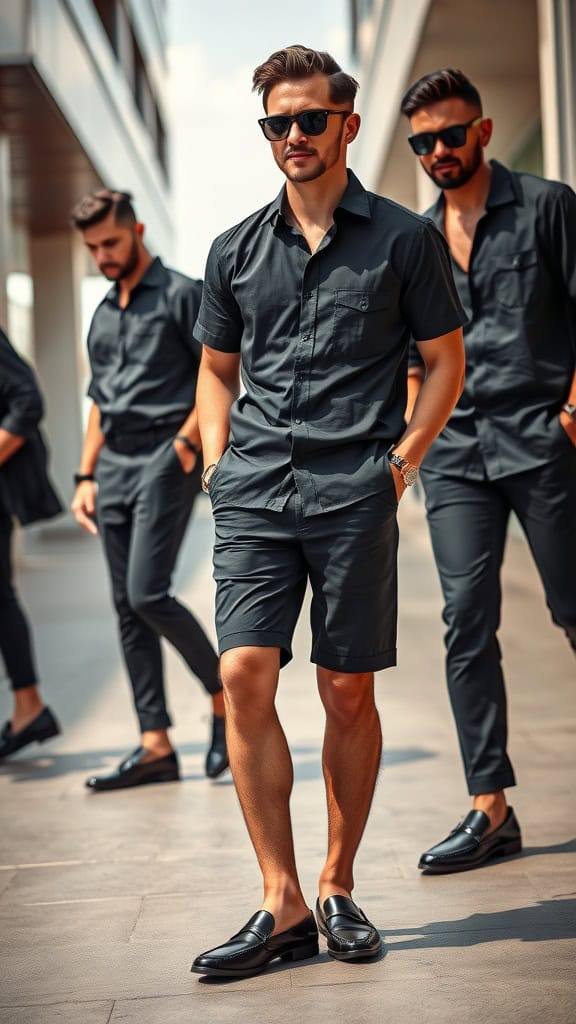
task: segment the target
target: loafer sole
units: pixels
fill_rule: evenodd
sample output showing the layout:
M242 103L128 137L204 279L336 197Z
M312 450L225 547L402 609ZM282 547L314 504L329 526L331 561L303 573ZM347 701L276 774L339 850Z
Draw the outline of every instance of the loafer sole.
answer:
M420 861L418 867L424 874L444 874L461 872L474 869L481 866L490 860L508 857L521 853L522 847L521 839L513 839L494 847L483 855L467 861L456 861L452 863L448 860L430 864Z
M41 744L61 734L61 728L56 725L47 727L37 732L28 739L20 743L14 748L8 752L4 753L0 753L0 761L12 756L21 750L35 743Z
M168 773L162 773L155 776L131 781L126 781L110 784L98 784L92 787L86 782L86 788L91 792L105 792L129 788L151 784L180 781L180 774Z
M270 964L278 960L295 962L314 957L319 955L319 947L317 942L272 954L269 960L257 967L237 968L239 969L220 967L200 966L192 965L191 972L214 977L231 977L244 978L254 976L265 971Z

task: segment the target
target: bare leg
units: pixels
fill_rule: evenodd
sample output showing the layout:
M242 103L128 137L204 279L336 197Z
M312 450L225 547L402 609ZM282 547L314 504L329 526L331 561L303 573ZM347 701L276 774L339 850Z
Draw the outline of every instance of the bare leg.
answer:
M147 752L142 759L144 763L162 758L173 752L173 748L168 733L167 729L145 730L141 735L141 743Z
M487 814L490 819L490 826L488 830L488 834L501 826L506 818L508 812L508 808L504 791L500 791L493 793L476 795L473 799L473 806L474 810L480 810Z
M286 739L276 712L275 703L279 672L279 652L277 648L242 647L225 652L220 660L226 712L226 733L231 769L243 813L263 876L264 894L262 907L275 917L275 933L281 932L303 920L308 911L300 886L296 871L289 803L293 782L293 767Z
M40 715L45 705L41 698L38 688L36 684L31 685L13 690L14 706L11 722L12 730L15 733L20 732Z
M372 673L353 674L337 673L318 667L317 672L319 693L326 712L326 724L323 751L323 769L326 788L328 815L328 849L327 860L320 876L319 891L321 905L331 895L350 896L354 887L353 864L369 813L380 763L382 741L379 717L374 701L374 681Z

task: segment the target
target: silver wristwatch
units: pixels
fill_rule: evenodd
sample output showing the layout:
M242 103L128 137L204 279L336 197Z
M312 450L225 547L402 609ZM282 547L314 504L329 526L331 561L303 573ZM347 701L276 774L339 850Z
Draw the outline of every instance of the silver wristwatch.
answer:
M411 464L401 456L395 453L387 452L387 457L390 463L398 469L406 486L409 487L414 485L418 479L419 472L418 467Z

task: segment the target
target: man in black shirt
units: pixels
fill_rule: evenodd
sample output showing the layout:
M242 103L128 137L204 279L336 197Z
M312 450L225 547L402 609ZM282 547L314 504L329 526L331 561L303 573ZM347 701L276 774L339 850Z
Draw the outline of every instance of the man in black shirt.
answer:
M212 741L206 758L206 774L214 779L228 766L224 729L224 710L217 655L193 614L170 594L171 575L200 484L200 454L195 397L200 348L191 335L200 300L201 284L165 267L158 258L153 260L143 243L143 225L137 222L128 194L104 190L86 197L74 209L73 220L102 274L115 283L96 310L89 330L88 349L92 376L89 391L92 403L72 508L78 523L93 535L100 531L108 564L123 653L134 696L141 733L141 745L110 773L89 778L86 784L93 792L179 779L178 761L166 731L171 723L166 706L160 636L166 637L201 681L213 704Z
M218 238L211 248L195 335L204 345L198 391L199 420L205 463L203 482L212 499L216 529L214 560L217 589L216 613L231 765L246 822L265 879L262 907L232 940L195 958L193 971L239 978L262 971L274 957L298 960L318 952L318 931L301 890L295 863L289 808L293 763L274 707L279 671L291 658L292 636L308 579L312 588L312 655L326 720L323 754L329 821L328 857L321 874L316 915L332 956L350 961L378 955L380 935L352 899L354 860L369 812L380 760L381 730L374 699L374 671L396 664L396 508L405 485L413 483L425 450L448 418L460 391L463 369L461 326L465 317L456 296L443 239L431 224L388 201L366 192L346 166L346 151L361 124L353 109L357 84L326 54L296 46L277 52L254 73L254 87L262 94L266 113L260 124L287 183L276 200ZM403 431L409 334L423 340L428 373L410 428ZM246 392L239 398L239 368Z
M443 192L428 214L448 240L456 284L469 320L465 333L467 368L465 389L446 427L431 447L422 468L428 522L445 600L447 678L473 809L448 838L423 854L419 866L428 873L473 869L491 857L517 853L521 848L520 828L503 790L516 784L507 749L506 699L497 634L500 616L500 576L509 514L514 511L525 533L543 583L552 616L576 651L576 388L575 365L576 321L576 197L568 186L526 174L513 173L495 161L485 162L484 149L490 141L492 122L483 116L480 94L461 72L446 68L425 76L409 89L401 105L414 133L409 140L423 167ZM413 398L423 376L420 354L413 350L410 385Z
M44 705L38 686L38 678L31 631L13 583L11 544L14 516L23 525L52 518L63 509L48 477L46 448L38 426L43 414L42 396L32 369L16 352L5 333L0 328L0 650L13 693L14 703L12 715L0 732L0 761L32 743L43 742L61 732L59 724L49 707Z

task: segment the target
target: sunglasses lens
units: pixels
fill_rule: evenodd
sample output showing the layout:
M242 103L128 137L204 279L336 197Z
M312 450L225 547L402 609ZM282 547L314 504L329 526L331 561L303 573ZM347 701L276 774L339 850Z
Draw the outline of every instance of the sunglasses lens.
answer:
M459 148L466 144L467 126L465 125L456 125L445 129L438 133L439 136L446 147L451 148Z
M276 141L287 137L290 126L290 118L281 115L264 119L262 123L265 136L269 141Z
M433 133L420 133L410 137L408 140L415 154L419 156L428 155L433 152L435 141L435 137Z
M327 122L327 115L325 111L305 111L298 116L297 120L300 128L307 135L315 136L321 134L326 130Z

